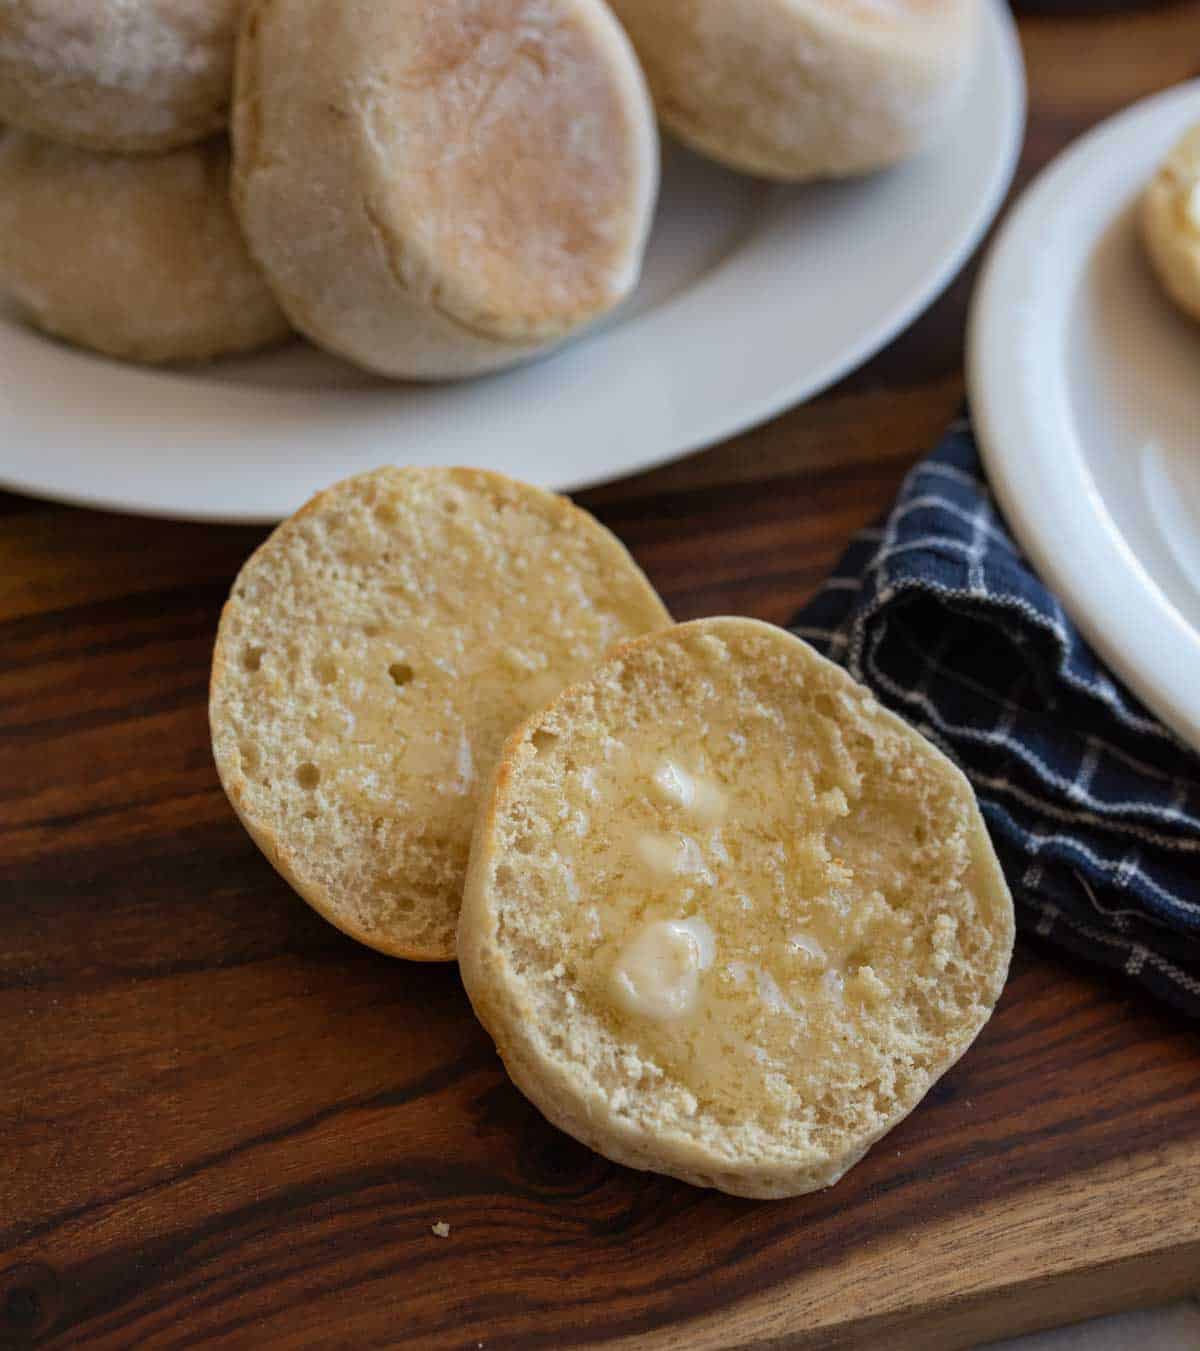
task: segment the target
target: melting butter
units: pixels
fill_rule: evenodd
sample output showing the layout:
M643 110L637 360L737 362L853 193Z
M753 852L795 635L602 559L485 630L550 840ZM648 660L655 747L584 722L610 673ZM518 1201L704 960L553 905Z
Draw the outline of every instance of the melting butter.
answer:
M637 856L651 870L661 875L698 878L711 885L714 880L711 872L705 863L703 853L697 841L686 835L662 835L645 831L637 837L635 845Z
M748 1074L768 1093L796 1061L863 1065L864 1083L873 1072L874 1046L838 1036L847 1013L870 1001L885 1001L908 947L921 938L908 915L888 900L893 852L912 846L907 821L893 822L890 795L877 802L871 781L828 788L840 749L820 746L796 764L777 749L774 728L755 725L747 744L771 766L780 791L754 795L711 772L706 748L723 730L706 727L703 740L682 741L669 729L642 728L638 745L607 739L603 757L578 771L582 791L606 809L593 811L574 881L560 901L582 993L624 1045L732 1120L739 1117ZM780 1111L794 1110L788 1093L780 1089Z
M690 774L677 764L669 760L662 763L651 778L659 795L668 802L684 809L701 821L712 822L719 820L725 815L727 805L725 793L718 784L707 778Z
M612 970L610 986L617 1004L629 1014L657 1021L668 1021L686 1016L696 1008L699 1000L700 974L711 966L715 955L715 938L709 925L699 916L685 919L654 921L644 926L623 949Z
M788 940L788 951L793 956L799 958L802 966L817 969L825 967L828 963L826 951L820 942L810 934L802 932L791 934Z
M797 1012L786 997L771 973L766 969L758 968L756 981L758 997L765 1008L775 1013L785 1013L794 1017Z
M476 774L471 745L464 728L460 733L455 760L456 779L452 791L461 796L467 794L472 788L475 782Z

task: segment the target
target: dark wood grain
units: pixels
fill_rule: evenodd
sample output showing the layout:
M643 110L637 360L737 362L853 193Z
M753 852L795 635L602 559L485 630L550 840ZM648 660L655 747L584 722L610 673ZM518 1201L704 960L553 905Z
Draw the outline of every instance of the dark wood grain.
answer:
M961 1346L981 1338L1162 1297L1200 1283L1200 1047L1196 1033L1145 1000L1022 939L1003 1003L979 1043L918 1111L832 1191L789 1203L746 1203L612 1166L553 1130L512 1090L468 1009L454 969L398 964L350 944L296 900L249 843L220 794L208 752L204 700L209 655L222 596L262 531L153 523L7 498L0 511L0 1345L566 1347ZM629 544L680 618L730 610L783 622L815 587L852 531L888 505L905 471L960 404L963 324L973 266L934 308L878 358L819 400L714 450L582 496ZM1072 137L1117 107L1200 70L1200 6L1189 2L1114 16L1024 19L1033 111L1022 182Z

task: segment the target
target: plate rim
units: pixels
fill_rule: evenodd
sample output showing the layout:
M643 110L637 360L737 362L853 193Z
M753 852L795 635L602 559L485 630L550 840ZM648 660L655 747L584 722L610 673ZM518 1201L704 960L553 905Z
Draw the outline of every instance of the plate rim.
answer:
M1019 371L1021 343L1013 337L1029 319L1012 297L1020 295L1020 280L1036 264L1037 250L1027 247L1031 236L1041 234L1048 213L1070 188L1107 159L1110 143L1189 105L1200 118L1200 79L1190 79L1141 100L1096 125L1064 148L1027 186L992 243L977 282L968 316L966 376L971 412L983 464L998 503L1023 550L1090 645L1131 691L1183 741L1200 750L1200 680L1188 678L1188 669L1200 675L1200 635L1153 578L1108 510L1073 429L1065 378L1058 373L1044 408L1033 409ZM1129 204L1121 200L1072 253L1082 272L1094 243ZM1054 316L1038 321L1043 328L1055 317L1066 333L1074 288L1062 284ZM1056 504L1068 497L1086 505L1086 509L1062 514Z

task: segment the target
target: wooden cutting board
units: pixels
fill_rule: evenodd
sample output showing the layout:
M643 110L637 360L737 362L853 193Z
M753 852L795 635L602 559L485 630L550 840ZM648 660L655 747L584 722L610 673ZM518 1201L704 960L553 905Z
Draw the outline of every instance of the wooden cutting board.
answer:
M249 843L222 798L209 760L204 709L208 656L224 591L262 532L135 521L0 498L0 1346L489 1347L949 1347L1170 1296L1200 1286L1200 1034L1119 984L1065 964L1024 936L999 1011L976 1046L915 1114L830 1192L781 1204L736 1200L612 1166L549 1127L511 1087L469 1011L454 970L393 962L354 946L298 903ZM782 622L815 586L850 533L888 504L905 469L957 409L966 279L908 335L835 392L763 429L684 463L584 497L631 546L680 618L731 610ZM1197 71L1200 6L1191 2L1120 18L1024 21L1035 111L1024 174L1112 107Z

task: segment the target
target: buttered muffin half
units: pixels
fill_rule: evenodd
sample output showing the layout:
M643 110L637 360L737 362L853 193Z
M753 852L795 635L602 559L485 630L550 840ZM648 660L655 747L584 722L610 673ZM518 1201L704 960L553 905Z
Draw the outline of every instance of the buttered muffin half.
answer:
M623 546L595 519L563 498L482 470L387 467L341 482L315 498L276 530L242 568L221 618L212 668L210 719L215 760L225 792L249 832L276 868L316 910L353 937L393 956L450 961L472 826L480 794L506 736L521 719L588 672L614 643L670 623L666 609Z
M859 174L893 164L920 150L944 130L959 101L975 59L980 0L612 0L643 63L663 125L697 150L737 169L789 182Z
M617 1162L746 1196L779 1198L829 1186L908 1112L968 1047L991 1014L1006 977L1015 932L1011 899L968 783L941 753L841 670L783 630L746 619L711 619L680 625L629 643L512 733L476 823L459 932L459 959L468 995L518 1087L558 1126Z
M408 378L454 378L511 365L557 344L615 307L636 285L658 185L658 147L652 104L629 41L603 0L440 0L436 3L378 3L374 0L252 0L242 29L234 104L235 198L251 247L296 327L327 348L384 375Z

